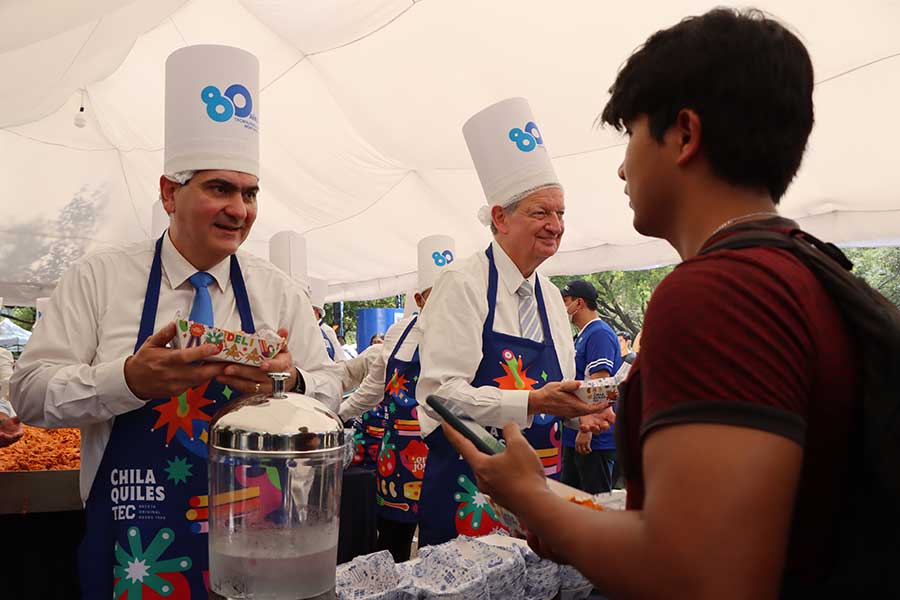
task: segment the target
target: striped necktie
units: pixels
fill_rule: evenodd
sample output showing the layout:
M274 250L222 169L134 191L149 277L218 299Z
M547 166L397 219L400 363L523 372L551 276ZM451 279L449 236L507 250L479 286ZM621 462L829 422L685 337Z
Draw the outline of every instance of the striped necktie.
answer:
M539 342L543 339L541 323L538 313L533 290L531 283L526 279L520 286L517 291L519 305L518 308L521 336L524 338Z

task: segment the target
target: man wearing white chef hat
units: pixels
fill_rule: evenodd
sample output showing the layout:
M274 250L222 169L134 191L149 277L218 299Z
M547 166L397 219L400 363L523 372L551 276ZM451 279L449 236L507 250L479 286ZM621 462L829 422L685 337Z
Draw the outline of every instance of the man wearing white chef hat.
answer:
M357 455L370 455L369 449L375 447L372 458L377 464L376 478L378 505L378 548L389 550L397 562L409 560L412 539L418 521L420 497L428 449L421 439L418 418L417 386L420 374L421 336L418 313L410 313L390 327L366 377L360 386L340 407L340 415L344 420L365 413L354 425L361 433ZM450 236L433 234L418 241L417 282L413 298L422 315L437 278L455 264L455 242Z
M540 457L547 475L556 476L559 469L559 425L556 417L577 417L598 411L574 395L574 348L564 302L550 280L534 272L538 265L556 253L563 233L564 196L539 128L525 98L512 98L491 105L470 118L462 129L487 200L477 217L495 236L486 250L464 260L437 282L429 300L429 309L420 319L422 371L418 387L420 399L436 393L483 426L500 427L511 421L519 425ZM477 488L471 470L449 444L435 416L424 405L418 416L429 453L420 504L419 544L438 544L458 535L485 535L500 527Z
M289 371L288 387L335 405L340 393L338 375L328 376L329 363L321 344L308 342L319 337L306 295L294 281L269 263L239 250L257 216L259 124L258 60L244 50L221 46L191 46L175 51L166 62L166 120L164 174L159 181L161 201L170 220L167 232L158 239L101 251L80 261L61 278L47 310L21 358L11 382L13 403L23 421L45 427L81 427L82 436L81 494L85 502L86 531L79 568L83 598L138 597L153 593L173 597L206 597L208 585L207 462L208 425L214 412L243 394L271 391L267 372ZM251 333L268 329L288 337L287 349L258 366L205 361L219 352L212 343L179 350L168 346L177 332L171 320L177 311L204 325Z

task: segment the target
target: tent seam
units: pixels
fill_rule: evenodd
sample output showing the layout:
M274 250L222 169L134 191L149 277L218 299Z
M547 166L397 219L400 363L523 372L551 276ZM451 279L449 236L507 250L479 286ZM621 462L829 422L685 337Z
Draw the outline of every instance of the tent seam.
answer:
M308 233L343 223L365 213L378 204L391 192L401 184L411 173L415 173L415 170L408 170L399 180L369 205L357 212L344 218L325 225L318 226L302 231L304 235Z

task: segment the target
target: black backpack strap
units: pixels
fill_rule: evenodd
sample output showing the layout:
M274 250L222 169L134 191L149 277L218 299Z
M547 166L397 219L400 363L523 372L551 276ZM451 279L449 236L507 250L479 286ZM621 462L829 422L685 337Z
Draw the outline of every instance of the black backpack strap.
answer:
M852 262L833 244L824 242L801 230L791 221L779 218L742 224L729 230L730 235L704 248L701 254L709 254L716 251L764 246L781 248L791 252L810 270L834 302L859 346L858 350L863 361L861 375L865 383L862 403L864 439L863 448L866 463L888 487L893 498L900 502L900 429L900 401L896 398L900 391L895 389L900 363L900 310L860 278L850 273Z
M796 251L803 242L813 247L831 259L846 271L852 271L853 264L845 254L833 243L822 241L807 232L795 227L785 233L776 230L753 227L736 228L736 232L704 249L700 254L707 254L718 250L731 249L739 249L763 246L780 248L791 251ZM793 223L786 220L781 220L787 223Z

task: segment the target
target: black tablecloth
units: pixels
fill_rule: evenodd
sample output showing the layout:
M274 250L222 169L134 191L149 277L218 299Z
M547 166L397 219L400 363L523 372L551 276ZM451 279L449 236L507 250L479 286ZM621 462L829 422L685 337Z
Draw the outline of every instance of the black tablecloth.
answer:
M350 467L344 473L342 487L340 513L340 527L338 549L338 564L350 561L355 557L376 552L376 524L375 475L373 470L359 467Z
M84 518L83 511L56 512L0 515L0 598L7 600L31 599L52 600L61 599L70 600L79 598L77 570L77 549L84 532Z

